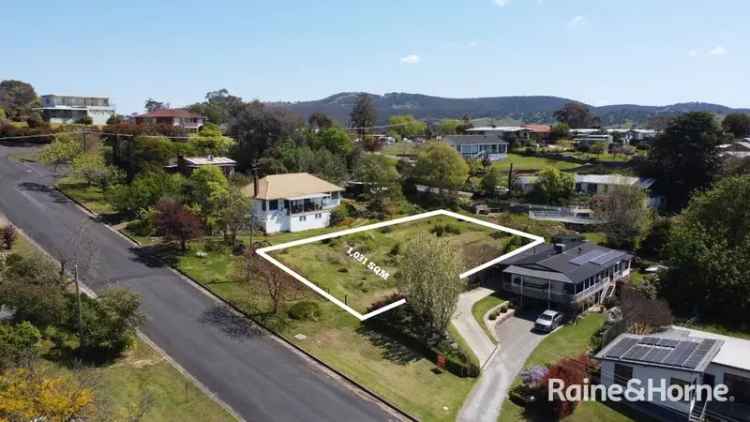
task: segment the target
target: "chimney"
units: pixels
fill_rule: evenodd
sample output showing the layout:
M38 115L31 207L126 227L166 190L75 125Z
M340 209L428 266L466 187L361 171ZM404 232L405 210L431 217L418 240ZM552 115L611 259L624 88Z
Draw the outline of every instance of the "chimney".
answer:
M556 254L560 254L564 252L566 248L566 245L563 243L557 243L555 244L554 245L554 249Z

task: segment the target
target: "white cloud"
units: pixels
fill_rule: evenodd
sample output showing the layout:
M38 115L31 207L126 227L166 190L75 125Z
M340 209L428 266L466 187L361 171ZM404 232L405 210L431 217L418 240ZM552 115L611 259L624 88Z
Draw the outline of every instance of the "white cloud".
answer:
M503 7L507 5L512 1L510 0L494 0L495 5L499 7Z
M699 55L699 51L695 49L692 49L688 51L688 55L691 57L697 57Z
M403 64L417 64L421 61L420 56L419 56L415 54L410 54L406 56L401 58L400 61Z
M728 50L722 46L717 46L710 50L708 54L714 56L722 56L728 54Z
M580 15L579 15L570 19L567 24L568 28L574 28L579 26L585 23L586 21L585 17Z
M480 44L479 43L478 41L471 41L467 43L467 47L472 48L476 47Z

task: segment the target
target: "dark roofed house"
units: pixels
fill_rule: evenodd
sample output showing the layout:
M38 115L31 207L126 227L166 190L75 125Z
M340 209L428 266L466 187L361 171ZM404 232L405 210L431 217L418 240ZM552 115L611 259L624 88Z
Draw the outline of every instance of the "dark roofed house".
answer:
M522 303L537 302L551 308L573 311L601 301L614 293L617 282L629 276L633 256L626 252L607 248L584 241L571 239L567 239L555 244L546 243L503 261L502 289L518 297Z
M135 116L135 120L136 124L141 124L145 123L152 124L169 125L193 131L198 131L205 123L205 117L199 114L190 111L186 109L159 109L154 111Z

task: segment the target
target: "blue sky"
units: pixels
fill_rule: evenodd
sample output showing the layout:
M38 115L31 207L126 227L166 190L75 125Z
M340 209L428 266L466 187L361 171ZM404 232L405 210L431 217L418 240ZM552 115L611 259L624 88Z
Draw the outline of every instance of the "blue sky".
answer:
M207 91L223 88L246 99L273 101L318 99L340 91L407 92L454 97L517 95L559 95L598 105L619 103L664 104L686 101L705 101L750 108L750 24L750 0L583 0L347 1L343 0L297 1L153 1L130 0L125 2L66 0L63 7L58 1L14 2L3 7L0 19L0 79L20 79L32 83L39 93L110 96L122 114L141 110L148 96L180 106L201 100Z

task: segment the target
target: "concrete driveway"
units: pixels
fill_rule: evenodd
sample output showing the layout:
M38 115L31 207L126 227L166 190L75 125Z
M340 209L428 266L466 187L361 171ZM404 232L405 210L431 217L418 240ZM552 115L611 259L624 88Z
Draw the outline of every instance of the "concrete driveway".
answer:
M458 416L458 420L464 422L495 422L500 414L502 404L508 393L510 387L526 360L543 339L545 335L537 333L532 331L534 321L538 315L539 310L529 310L512 317L497 326L496 331L499 342L498 351L492 356L483 369L481 377L466 400Z

